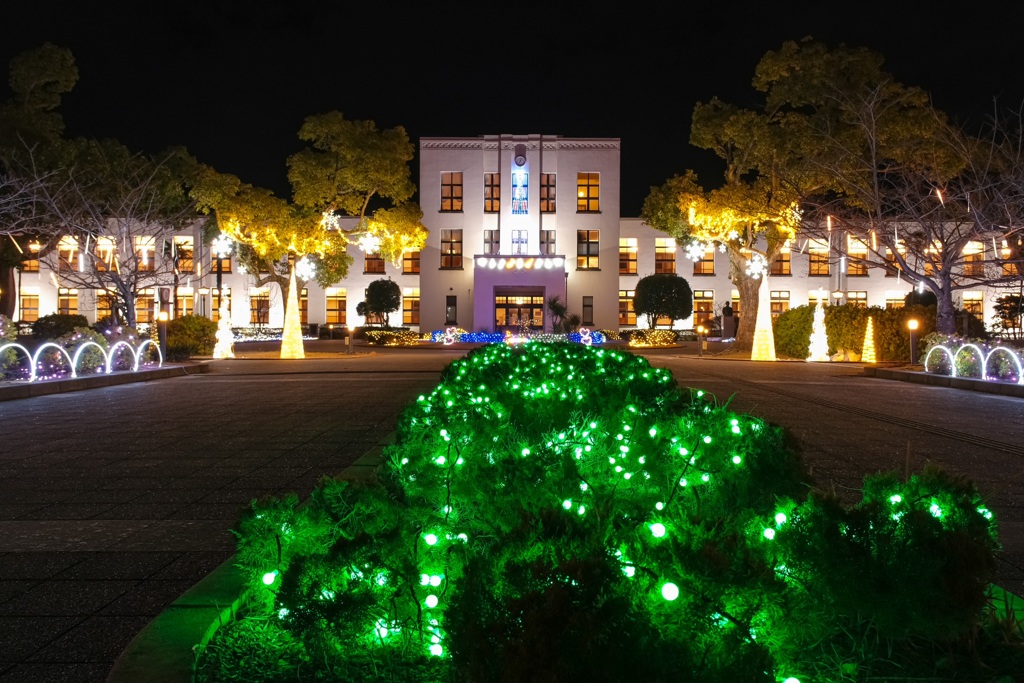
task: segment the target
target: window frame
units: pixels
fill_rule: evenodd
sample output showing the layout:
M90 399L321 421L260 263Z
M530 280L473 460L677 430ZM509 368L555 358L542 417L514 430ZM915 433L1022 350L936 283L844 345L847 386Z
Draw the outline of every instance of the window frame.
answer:
M489 172L484 174L484 213L499 213L501 209L501 176L500 172Z
M440 237L440 270L459 270L463 269L463 231L460 227L459 229L442 229Z
M540 213L556 213L556 173L540 173Z
M638 275L637 263L639 246L638 248L638 238L620 237L619 244L619 275Z
M600 229L577 229L577 266L576 270L588 270L593 271L600 270Z
M600 172L577 172L577 213L600 213Z
M464 198L463 189L463 172L459 171L448 171L441 173L441 203L439 211L443 213L458 213L463 211L463 202Z

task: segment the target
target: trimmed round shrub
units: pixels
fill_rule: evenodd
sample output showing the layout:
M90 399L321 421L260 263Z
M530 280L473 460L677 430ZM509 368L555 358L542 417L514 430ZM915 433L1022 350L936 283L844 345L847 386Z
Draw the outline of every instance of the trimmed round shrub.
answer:
M649 329L646 328L633 331L630 336L629 342L629 346L634 347L668 346L677 343L678 338L677 333L673 330L659 329Z
M0 346L17 341L17 327L10 318L0 314ZM8 349L0 353L0 375L11 369L16 368L19 364L19 352L14 349Z
M32 323L33 338L51 341L71 333L77 328L86 328L90 326L86 317L82 315L50 314L41 317Z
M167 321L167 349L168 359L177 360L187 359L193 356L207 356L212 355L216 342L216 335L218 324L206 317L194 315L186 315Z

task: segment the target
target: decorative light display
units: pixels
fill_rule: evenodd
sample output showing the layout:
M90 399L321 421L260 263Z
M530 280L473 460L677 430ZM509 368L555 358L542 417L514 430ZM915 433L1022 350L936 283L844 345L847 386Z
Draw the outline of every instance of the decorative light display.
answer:
M699 680L676 655L698 644L693 663L711 650L756 660L760 677L768 660L776 662L766 681L782 679L780 672L806 671L807 648L781 642L823 601L806 586L825 587L810 575L816 560L809 534L846 540L841 530L815 530L814 524L830 524L807 492L795 455L786 449L782 433L755 418L731 413L702 392L679 390L670 373L633 354L582 345L529 343L514 347L490 343L449 364L439 384L406 409L379 476L362 485L326 480L305 507L294 501L259 501L241 524L239 558L257 586L270 565L285 577L260 589L275 627L328 646L324 651L371 661L407 681L402 668L432 661L455 667L452 657L485 631L513 639L524 622L546 624L569 618L587 623L595 596L611 596L633 607L599 619L640 619L665 645L674 680ZM956 534L969 527L990 535L995 525L976 494L949 492L931 481L891 479L864 487L867 493L883 502L872 538L884 536L885 553L859 552L858 557L885 559L890 552L918 552L918 545L898 535L919 529L906 515L925 515L934 528ZM488 641L488 656L501 656L503 642ZM629 633L628 622L615 622L611 633ZM597 569L600 583L593 586L585 567ZM505 626L478 621L506 617ZM521 604L540 611L521 617ZM437 672L431 680L453 679Z
M213 356L216 359L234 358L233 345L235 340L232 328L227 297L221 296L218 321L218 328L216 334L216 341Z
M685 257L693 261L699 261L703 258L706 251L714 247L713 243L705 244L698 241L692 241L684 247Z
M117 341L107 349L91 339L74 345L70 350L54 342L44 342L32 353L23 345L13 342L0 345L0 357L9 349L24 355L28 363L28 381L33 382L44 378L37 373L43 364L41 359L48 354L54 354L66 363L67 371L72 379L78 377L78 368L84 352L91 347L103 355L103 365L96 371L111 374L114 369L114 364L123 350L131 354L130 370L137 373L143 365L145 349L151 346L158 358L157 367L162 367L163 361L158 344L152 339L142 340L136 347L124 340Z
M303 256L302 258L296 261L294 270L296 277L305 281L310 281L316 276L316 267L313 261L307 256Z
M1019 350L1004 346L990 346L982 342L961 342L953 341L932 346L928 351L924 360L924 368L927 373L946 374L952 377L970 377L987 381L1008 381L1018 384L1024 384L1024 365ZM993 367L996 361L1003 361L1007 367L1002 371ZM970 370L971 364L978 368L976 374ZM960 364L967 366L961 371L957 371ZM976 365L970 362L973 359L977 361Z
M510 335L499 332L469 332L455 327L432 331L429 338L433 343L441 342L448 346L457 342L470 343L521 343L528 341L546 343L563 342L567 341L585 345L602 345L606 340L605 334L598 331L590 331L584 328L577 332L573 332L563 335L547 333L532 333L526 336ZM589 343L585 337L584 332L589 333Z
M828 342L825 321L825 313L823 305L824 291L819 289L819 294L816 305L813 318L810 340L808 362L830 362L831 358L828 352Z
M478 268L494 270L525 270L556 269L564 267L564 258L560 257L487 257L481 256L476 259L475 263Z
M284 327L280 355L281 359L301 359L305 357L301 327L296 275L296 268L292 267L290 272L289 283L289 290L285 314Z
M759 290L759 297L751 355L751 361L776 361L770 296L767 273L761 279Z
M768 263L766 258L760 254L753 254L747 262L745 270L747 275L755 279L759 279L768 269Z
M865 333L865 337L862 349L861 360L865 363L877 363L874 338L873 321L872 317L868 316Z

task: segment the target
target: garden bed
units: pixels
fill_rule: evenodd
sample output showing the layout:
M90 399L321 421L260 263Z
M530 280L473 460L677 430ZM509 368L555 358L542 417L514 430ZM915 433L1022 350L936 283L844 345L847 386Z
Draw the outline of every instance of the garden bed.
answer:
M828 681L920 677L990 680L1024 670L1019 626L1008 613L994 609L987 593L996 547L994 520L970 483L931 470L903 481L886 474L865 481L863 501L849 506L814 488L780 430L748 416L733 414L700 392L679 391L670 374L630 354L565 344L527 344L521 347L486 346L449 365L439 386L407 410L381 468L366 482L326 480L305 507L293 498L257 502L240 524L239 562L246 585L245 618L230 623L206 648L197 670L202 681L370 680L419 681L589 680Z

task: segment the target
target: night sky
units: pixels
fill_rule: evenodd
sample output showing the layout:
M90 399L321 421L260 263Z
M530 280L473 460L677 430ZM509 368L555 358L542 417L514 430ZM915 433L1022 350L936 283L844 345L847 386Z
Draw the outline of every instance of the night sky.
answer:
M176 2L67 2L8 0L0 5L0 60L5 76L0 99L7 99L6 72L10 58L47 41L72 49L80 72L79 82L62 107L69 136L114 137L136 150L154 152L168 145L184 145L203 162L286 195L285 158L302 146L295 135L305 116L337 109L350 119L373 119L380 128L404 125L413 141L422 136L471 136L506 133L622 138L622 214L636 216L649 188L688 168L696 168L711 184L722 172L712 155L688 145L693 104L716 96L741 105L757 102L750 82L756 62L765 52L808 35L827 43L869 47L886 55L888 69L904 83L928 89L937 106L961 120L979 119L991 110L994 96L1009 107L1024 102L1024 2L960 3L953 12L934 3L876 2L620 2L613 13L580 3L466 3L316 2L273 0L219 0Z

